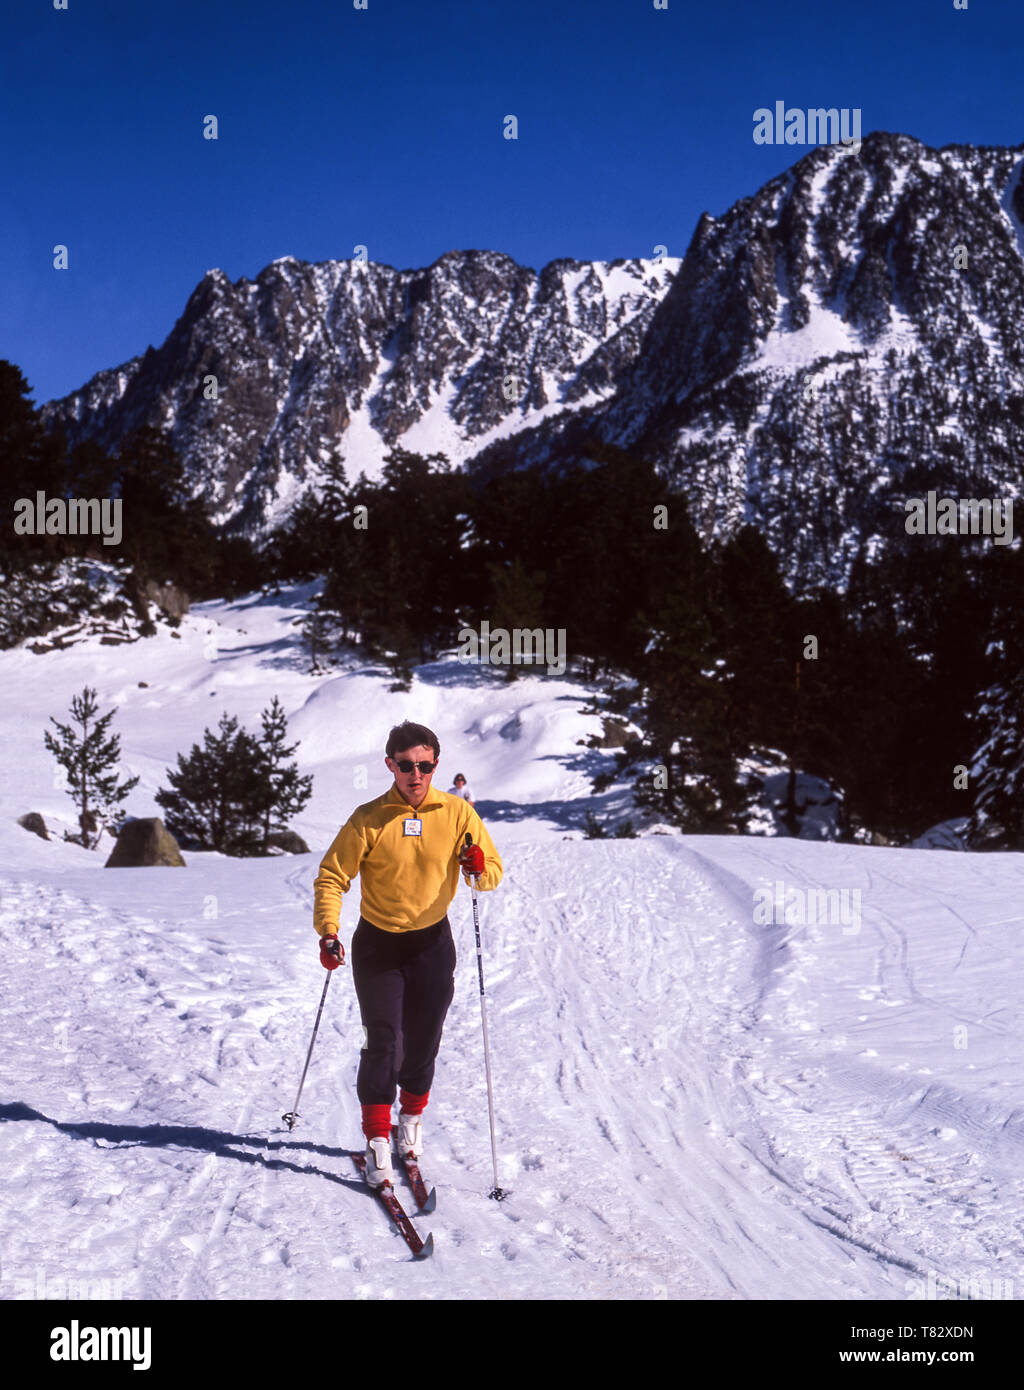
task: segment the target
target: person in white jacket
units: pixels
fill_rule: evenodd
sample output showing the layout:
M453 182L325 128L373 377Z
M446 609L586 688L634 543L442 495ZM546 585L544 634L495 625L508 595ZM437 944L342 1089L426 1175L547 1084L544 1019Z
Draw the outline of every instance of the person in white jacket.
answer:
M471 791L466 782L465 776L458 772L453 779L453 784L448 790L448 794L458 796L465 800L472 806L474 801Z

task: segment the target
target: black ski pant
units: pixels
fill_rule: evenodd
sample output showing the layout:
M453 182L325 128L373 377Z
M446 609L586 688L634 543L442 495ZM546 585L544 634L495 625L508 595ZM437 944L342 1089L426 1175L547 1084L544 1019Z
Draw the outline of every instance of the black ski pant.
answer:
M423 929L400 933L383 931L361 917L351 940L351 965L365 1033L357 1078L357 1093L360 1104L393 1105L397 1085L414 1094L423 1095L430 1090L446 1015L453 998L456 952L447 915L441 921Z

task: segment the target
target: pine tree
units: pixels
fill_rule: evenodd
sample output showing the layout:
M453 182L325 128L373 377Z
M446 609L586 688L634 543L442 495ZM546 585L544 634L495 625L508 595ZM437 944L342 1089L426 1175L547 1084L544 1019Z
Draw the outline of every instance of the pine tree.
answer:
M351 531L349 512L350 490L342 457L336 450L320 468L325 480L321 492L306 488L293 505L284 523L272 532L265 549L265 559L272 569L275 579L308 579L332 570L338 551L343 550Z
M219 735L206 728L202 747L194 743L188 757L178 754L177 769L166 772L171 790L159 789L154 799L165 811L168 830L186 844L236 855L254 853L259 842L264 801L264 782L260 774L262 756L258 741L225 712L219 723Z
M298 745L286 746L286 717L276 695L270 707L262 712L262 736L255 736L240 728L238 719L225 713L219 723L219 734L205 729L202 747L194 744L188 756L178 755L176 770L168 770L169 790L161 788L154 799L165 810L168 829L185 844L237 856L255 855L265 849L268 836L305 807L311 794L312 775L300 776L295 765L288 762Z
M325 521L322 504L312 489L306 489L293 505L284 523L273 530L267 542L265 557L276 581L314 578L318 571L320 555L323 549L323 536Z
M310 674L320 674L324 669L320 661L320 654L327 654L332 632L332 616L323 605L323 594L313 599L312 606L301 622L300 630L310 643Z
M66 477L65 445L62 438L45 432L39 413L31 399L31 388L19 368L9 361L0 360L0 459L4 460L0 473L0 506L6 521L0 535L0 576L4 579L40 561L52 562L77 549L76 541L63 536L15 534L13 528L14 506L20 499L29 498L34 502L38 490L50 497L64 496Z
M557 477L545 481L544 532L540 539L544 561L536 567L545 571L549 624L566 629L571 651L588 662L592 676L600 668L607 673L637 663L646 645L645 621L664 584L664 562L677 540L678 525L670 532L654 529L654 507L669 500L665 485L649 462L621 449L589 439L581 442L587 463L567 466ZM528 522L531 533L538 528L535 517ZM678 506L675 520L681 523L682 504Z
M298 747L298 743L286 747L287 718L276 694L270 707L261 712L263 731L258 744L261 757L259 772L263 783L263 842L264 848L272 829L285 829L289 819L303 810L311 796L313 779L312 775L301 776L296 765L287 761Z
M544 594L545 574L541 572L528 572L517 555L509 564L501 566L492 564L488 568L494 599L491 621L492 626L510 631L517 629L531 630L544 627ZM517 664L510 660L506 670L506 679L512 681L524 674L535 674L534 668Z
M320 501L321 516L328 528L336 528L346 517L350 490L343 456L335 447L321 467L326 481Z
M361 475L343 497L344 514L337 544L326 572L321 608L337 615L341 626L356 633L367 651L386 656L399 688L407 688L414 661L427 662L441 646L450 646L455 613L472 586L462 547L465 517L466 481L452 470L443 453L424 457L396 446L385 458L381 479L371 483ZM353 526L357 507L365 507L370 529Z
M975 786L974 806L969 825L969 837L972 848L1021 850L1024 846L1024 746L1021 739L1021 701L1024 696L1024 671L982 693L976 718L980 739L973 757L971 771Z
M98 708L96 689L85 687L81 694L72 697L71 716L78 729L60 723L51 716L60 738L44 730L44 744L66 771L69 780L68 793L79 808L80 835L71 838L87 847L96 848L105 826L140 780L138 775L118 783L116 767L120 757L120 738L116 735L107 736L114 710L95 720ZM90 844L92 833L96 838Z
M1024 850L1024 617L1019 600L1024 573L1024 558L1019 550L992 556L988 585L993 610L989 625L987 677L973 717L973 757L961 760L970 763L970 780L974 803L968 830L971 848Z
M651 590L646 650L627 667L642 689L634 718L643 736L620 756L620 773L637 764L644 768L635 785L636 805L690 832L735 833L745 829L749 792L740 779L739 761L749 750L749 722L737 690L745 684L738 679L734 611L720 551L705 552L691 523L683 513L672 518L672 548L663 553L661 583Z

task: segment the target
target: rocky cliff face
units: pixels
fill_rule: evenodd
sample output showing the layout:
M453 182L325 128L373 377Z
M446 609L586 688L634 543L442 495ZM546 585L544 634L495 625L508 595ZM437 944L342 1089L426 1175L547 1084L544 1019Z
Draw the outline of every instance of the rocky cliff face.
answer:
M477 462L485 468L585 453L590 435L644 451L671 475L705 535L723 535L747 519L764 531L796 585L845 584L855 563L906 542L904 498L929 491L960 497L1012 497L1020 491L1024 451L1024 190L1020 184L1024 149L988 149L958 146L936 151L904 136L873 134L858 153L839 147L820 147L719 219L703 215L682 265L651 320L641 352L627 364L613 396L580 413L522 432L510 446L488 450Z
M191 470L196 486L212 498L220 520L236 529L260 531L278 518L303 483L317 481L317 469L335 450L343 456L350 476L378 473L384 453L396 442L426 452L441 450L460 463L490 439L607 397L639 350L644 332L680 261L553 262L537 273L496 252L449 252L425 270L407 271L356 261L307 264L288 258L272 263L253 281L232 282L218 269L205 274L164 345L114 370L101 372L79 391L44 408L48 421L62 423L73 441L87 436L113 447L133 428L146 425L169 430Z

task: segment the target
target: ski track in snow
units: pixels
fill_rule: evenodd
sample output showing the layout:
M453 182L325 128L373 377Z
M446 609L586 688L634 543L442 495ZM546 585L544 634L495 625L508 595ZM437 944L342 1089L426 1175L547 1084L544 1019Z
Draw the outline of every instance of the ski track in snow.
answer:
M661 836L585 841L572 832L597 754L579 748L600 728L577 682L434 665L420 670L409 695L389 692L387 675L363 666L311 677L294 628L308 591L197 606L176 632L110 651L91 638L60 653L0 652L0 726L13 757L0 790L0 1261L0 1299L109 1295L135 1299L776 1299L908 1299L929 1276L1024 1283L1024 1107L1021 1102L1024 856L896 850L754 838ZM348 966L334 973L295 1131L286 1130L324 979L311 926L312 884L319 860L351 807L382 790L380 731L408 716L438 727L449 773L460 765L487 801L478 803L506 862L505 882L481 901L501 1183L513 1196L494 1203L470 896L461 885L450 914L461 959L426 1125L425 1177L438 1188L438 1211L413 1220L437 1241L434 1259L416 1264L352 1165L351 1146L362 1145L354 1083L362 1032ZM188 853L186 870L102 870L103 855L25 833L14 817L37 808L59 832L68 811L40 737L46 714L62 715L85 679L116 709L126 768L143 776L129 809L148 816L165 768L226 708L251 728L273 692L280 692L304 766L316 772L314 798L296 825L313 853L248 861ZM778 883L862 892L861 927L754 922L754 890ZM355 896L342 911L347 945L359 906Z
M316 858L217 864L218 886L259 902L264 919L204 921L198 888L183 895L166 874L139 913L141 870L75 877L73 887L6 876L0 918L4 956L3 1297L23 1278L121 1279L125 1298L901 1298L932 1269L956 1278L1020 1276L1024 1109L1015 1103L1019 1056L1019 924L1006 926L1009 880L1021 881L1020 857L909 853L764 841L654 839L547 844L501 840L508 873L499 891L480 896L496 1090L500 1182L514 1193L503 1205L488 1201L491 1170L471 916L464 888L451 911L461 961L430 1109L425 1175L439 1187L438 1212L413 1219L438 1242L433 1261L414 1265L356 1173L347 1152L360 1139L354 1081L360 1024L347 968L335 973L295 1132L277 1118L291 1106L322 983L307 912ZM752 925L749 886L760 879L863 886L863 930L853 937L834 927ZM953 1047L954 1025L968 1027L967 1049Z

